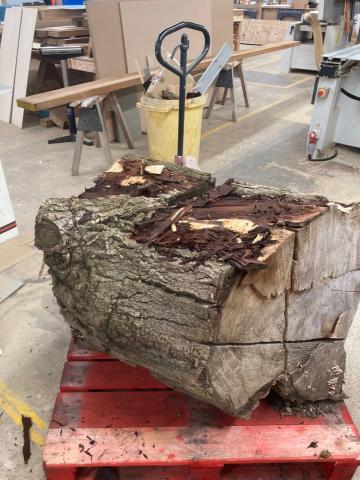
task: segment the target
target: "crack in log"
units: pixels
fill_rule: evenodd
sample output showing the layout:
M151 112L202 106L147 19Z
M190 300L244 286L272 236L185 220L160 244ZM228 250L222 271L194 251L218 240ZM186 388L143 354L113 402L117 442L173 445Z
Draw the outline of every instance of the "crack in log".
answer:
M141 278L141 282L146 285L156 287L161 289L167 293L169 293L175 296L180 296L191 299L197 303L207 305L212 308L218 308L220 305L216 302L211 302L211 300L205 300L197 296L185 291L177 290L176 291L170 288L169 286L157 281L153 279L149 280Z
M360 290L351 290L335 289L331 288L331 286L324 280L322 280L321 283L325 284L331 291L345 293L360 293ZM352 271L356 271L358 270L354 270ZM351 272L346 272L349 273Z
M275 341L251 342L245 343L247 342L239 343L219 343L203 342L199 342L193 341L196 343L207 346L220 347L232 347L243 346L266 345L283 345L290 344L288 345L299 344L309 344L322 342L323 343L329 343L329 344L343 341L343 339L332 338L324 337L325 338L320 338L305 340L297 340Z

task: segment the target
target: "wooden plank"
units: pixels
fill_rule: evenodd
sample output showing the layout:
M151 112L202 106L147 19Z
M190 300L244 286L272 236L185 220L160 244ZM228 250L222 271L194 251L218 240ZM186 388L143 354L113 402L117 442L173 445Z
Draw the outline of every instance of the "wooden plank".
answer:
M136 59L141 67L145 66L145 60L147 55L153 54L155 42L159 33L169 26L184 20L184 11L193 22L204 25L212 38L212 33L211 0L203 0L199 3L192 0L153 0L133 0L129 2L125 1L120 2L120 6L127 68L127 73L132 74L137 72L135 61ZM204 42L204 38L201 32L190 30L186 30L189 36L190 42L190 47L188 51L188 59L192 60L197 57L203 48ZM174 48L179 42L179 35L173 35L164 41L163 45L167 52L172 52ZM211 43L209 53L212 54L212 45ZM225 38L222 43L227 39L225 34Z
M28 110L35 111L52 108L77 100L81 100L94 95L102 95L129 87L141 84L140 76L138 74L121 77L110 77L52 91L26 97L18 100L18 105ZM301 42L291 41L285 41L267 45L262 47L236 52L231 57L231 61L236 61L298 46ZM196 72L200 72L206 69L213 59L209 58L202 62L196 69Z
M105 352L101 352L93 350L82 337L73 337L70 344L67 356L67 360L77 361L82 360L88 360L86 361L95 360L114 360L115 358L109 354Z
M83 36L85 37L80 37L60 38L56 38L48 37L44 39L44 44L56 46L67 45L69 44L74 45L79 45L83 46L85 44L87 45L89 41L89 36Z
M42 7L37 7L38 12L38 16L39 20L43 20L47 21L68 18L81 18L85 12L87 8L78 6L74 8L68 8L60 6L56 7L49 7L46 6Z
M68 68L76 70L83 71L90 73L96 73L95 64L94 59L87 56L79 56L81 57L76 57L68 59Z
M48 27L63 26L74 26L74 18L73 20L70 16L69 18L62 18L51 20L37 20L36 27L39 29Z
M5 246L0 248L0 273L37 253L35 247L33 247L33 235L30 237L18 237L10 242L7 242ZM4 174L0 163L0 203L2 211L2 215L0 223L0 229L4 224L6 225L14 220L13 214L9 212L10 201L7 190L5 187ZM0 234L0 240L4 235L5 234ZM3 214L4 210L6 213L5 217ZM14 228L13 231L18 230Z
M16 66L20 31L21 24L22 8L18 7L15 7L6 9L3 31L0 52L0 120L9 123L11 119L11 115Z
M343 422L347 410L344 404L340 404L332 414L320 415L314 419L300 416L284 415L270 406L266 400L262 400L257 408L253 413L250 420L232 417L212 406L193 399L187 395L173 391L158 391L130 391L61 392L56 400L50 428L58 428L60 423L62 427L71 428L83 427L92 428L105 428L110 425L114 428L125 428L129 426L140 427L182 427L194 425L200 426L206 424L216 428L226 426L243 426L250 425L254 426L279 425L332 425L351 424L351 420Z
M187 466L183 467L159 467L155 468L139 467L135 469L125 467L120 469L115 473L123 480L168 480L217 480L221 477L221 480L276 480L280 479L293 480L302 480L306 479L317 480L324 480L325 478L320 464L303 464L287 465L281 464L279 465L252 465L232 466L223 470L221 465L214 467L204 468L200 468L196 466L191 471ZM82 480L96 480L99 470L95 465L91 468L85 469L81 472L81 477L74 477L75 473L72 469L62 469L61 467L53 469L46 468L47 480L71 480L78 478ZM331 477L333 479L345 478L348 480L352 478L355 473L356 466L351 465L341 465L341 476L345 470L347 476ZM111 478L120 478L116 476Z
M212 53L216 54L220 50L225 42L229 43L229 45L233 45L233 0L212 0L211 5L212 36L211 34Z
M94 0L88 0L87 7L90 33L94 47L94 53L97 77L98 79L114 76L121 77L127 73L121 15L119 2L116 0L104 0L100 1Z
M348 426L288 425L286 427L278 426L234 426L218 428L204 427L194 428L194 426L182 428L167 427L155 429L151 428L125 428L121 429L111 428L79 428L74 431L70 429L49 429L43 455L45 467L60 466L92 466L93 461L99 466L127 466L186 465L199 464L203 465L256 463L335 462L358 461L360 457L360 446L355 427ZM91 447L91 457L79 449L79 444L84 445L86 449ZM328 458L322 458L320 454L327 451L331 453ZM315 439L318 443L315 448L308 448Z
M92 362L85 361L67 362L65 365L61 382L61 391L68 391L111 390L167 389L170 388L161 383L152 376L148 370L141 367L131 367L123 363L116 360L110 361L109 360Z
M40 126L44 127L45 128L50 128L56 125L54 123L49 117L45 117L40 119Z
M84 27L72 26L68 26L64 26L39 28L36 29L36 36L40 37L65 38L70 37L89 36L89 29Z
M18 106L16 102L17 99L26 95L27 91L28 82L33 41L37 16L37 9L29 8L24 8L22 14L17 60L15 78L12 109L11 123L22 129L23 123L24 109Z

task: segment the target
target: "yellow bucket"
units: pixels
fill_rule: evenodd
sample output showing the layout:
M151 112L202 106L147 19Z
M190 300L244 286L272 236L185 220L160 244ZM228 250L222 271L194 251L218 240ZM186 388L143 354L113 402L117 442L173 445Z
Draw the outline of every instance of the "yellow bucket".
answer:
M149 97L143 96L140 102L137 103L137 107L145 111L147 120L147 131L149 154L149 158L168 163L174 163L177 152L178 130L178 119L179 111L178 100L172 100L154 99ZM186 100L185 111L184 144L184 156L192 156L199 160L200 142L203 110L206 100L206 95L201 96Z

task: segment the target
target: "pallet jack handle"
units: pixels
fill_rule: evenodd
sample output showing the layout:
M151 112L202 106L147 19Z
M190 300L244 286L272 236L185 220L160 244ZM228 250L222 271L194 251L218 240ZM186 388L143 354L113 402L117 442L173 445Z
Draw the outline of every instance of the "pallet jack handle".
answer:
M186 93L186 78L205 57L209 51L210 43L210 37L209 33L204 26L191 22L187 22L183 21L167 28L160 33L155 44L155 54L157 59L162 66L169 70L180 78L179 87L179 116L178 139L177 160L181 162L183 156L184 136L185 107ZM202 32L204 36L204 48L198 57L187 67L187 52L189 48L189 41L187 33L183 33L181 37L181 44L175 49L180 48L180 69L178 69L165 60L162 55L162 44L166 37L185 28Z

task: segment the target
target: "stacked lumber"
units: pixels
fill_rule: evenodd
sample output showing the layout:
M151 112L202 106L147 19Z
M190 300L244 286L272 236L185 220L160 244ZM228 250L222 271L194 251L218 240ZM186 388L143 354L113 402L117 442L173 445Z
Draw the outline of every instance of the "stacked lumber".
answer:
M55 26L40 28L35 29L35 42L39 42L43 45L57 45L80 44L89 44L89 29L85 27L73 25L65 25L63 26Z
M106 351L131 364L146 366L161 382L220 408L230 414L247 418L261 399L273 388L283 397L297 403L321 400L342 400L345 365L344 343L360 299L360 206L334 204L321 197L305 197L271 188L247 185L231 181L213 189L214 181L209 175L173 165L161 165L143 158L130 156L118 162L78 198L49 199L41 205L36 221L36 245L43 250L53 281L53 290L65 320L97 348Z
M77 26L77 22L83 22L85 8L49 8L40 6L38 7L14 7L6 9L3 30L2 41L0 47L0 84L1 88L0 97L0 120L7 123L11 123L21 128L23 124L23 109L17 106L17 100L27 94L29 83L29 75L33 52L32 47L35 38L46 44L52 44L81 43L88 40L88 28L84 26ZM83 37L77 36L80 31ZM44 84L42 77L39 83Z
M62 7L56 8L43 6L37 8L38 13L36 26L39 28L55 26L74 25L87 26L83 24L84 18L86 18L86 11L85 7L81 7L71 8Z

